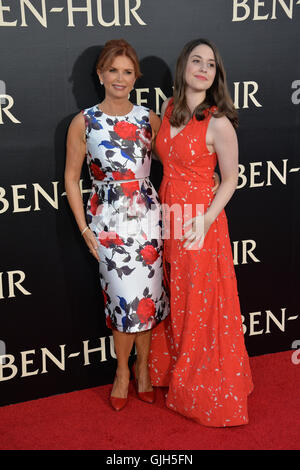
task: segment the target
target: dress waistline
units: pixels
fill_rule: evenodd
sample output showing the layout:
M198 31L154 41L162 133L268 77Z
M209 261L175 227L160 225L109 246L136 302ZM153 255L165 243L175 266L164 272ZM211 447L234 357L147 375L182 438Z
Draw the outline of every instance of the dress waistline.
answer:
M208 181L212 176L213 178L213 173L210 175L200 175L199 178L192 178L192 179L181 177L175 177L172 175L165 174L163 175L163 179L167 180L176 181L176 182L179 181L182 183L189 183L187 184L197 183L205 181Z
M142 178L130 179L112 180L94 180L94 183L98 185L99 184L105 185L106 184L117 184L131 182L142 181L150 177L148 176L146 176Z

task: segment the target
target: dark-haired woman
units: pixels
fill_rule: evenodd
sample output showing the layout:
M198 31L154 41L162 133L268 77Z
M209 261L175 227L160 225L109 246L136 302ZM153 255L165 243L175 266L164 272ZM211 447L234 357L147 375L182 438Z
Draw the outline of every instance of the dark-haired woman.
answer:
M224 209L236 189L238 176L238 145L235 130L237 123L237 114L227 89L225 73L221 58L215 46L205 39L190 41L184 48L177 63L173 97L163 104L163 121L156 139L156 151L164 165L164 175L160 190L160 197L165 209L164 263L166 276L168 280L171 312L167 319L153 330L150 354L150 372L153 386L169 386L166 403L168 407L204 425L217 427L242 425L248 423L247 398L253 387L247 352L245 348L239 301L226 216ZM212 191L214 170L217 162L221 173L221 183L215 196Z
M148 403L154 403L154 394L148 370L148 356L152 328L169 314L168 300L163 283L161 225L161 210L156 192L149 179L151 160L151 147L161 121L154 112L142 106L133 105L127 98L141 72L135 50L125 40L111 40L104 46L97 63L97 73L105 91L105 99L100 103L77 114L70 125L67 141L67 158L65 174L65 183L68 199L81 233L91 253L99 262L100 278L104 300L107 326L112 329L118 365L110 399L114 410L121 410L127 402L130 373L128 366L129 355L135 342L137 353L135 368L139 398ZM86 157L93 184L85 215L79 185L81 169Z

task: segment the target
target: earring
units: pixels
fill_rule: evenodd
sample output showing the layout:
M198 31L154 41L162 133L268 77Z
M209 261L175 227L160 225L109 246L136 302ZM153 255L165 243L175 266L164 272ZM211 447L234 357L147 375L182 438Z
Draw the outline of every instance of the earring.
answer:
M103 83L104 82L100 81L100 84L103 85Z

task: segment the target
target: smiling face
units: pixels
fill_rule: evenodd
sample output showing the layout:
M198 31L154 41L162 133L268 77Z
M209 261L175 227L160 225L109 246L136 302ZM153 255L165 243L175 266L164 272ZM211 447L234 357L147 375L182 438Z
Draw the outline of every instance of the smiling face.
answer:
M186 87L191 89L195 91L199 91L208 90L212 85L214 81L216 74L216 62L213 50L205 44L200 44L193 49L190 54L187 61L185 72L185 77Z
M106 96L109 96L113 98L124 98L128 96L134 85L136 78L134 64L130 58L125 55L117 55L112 61L109 67L102 71L97 71L100 81L104 82L103 83L105 88Z

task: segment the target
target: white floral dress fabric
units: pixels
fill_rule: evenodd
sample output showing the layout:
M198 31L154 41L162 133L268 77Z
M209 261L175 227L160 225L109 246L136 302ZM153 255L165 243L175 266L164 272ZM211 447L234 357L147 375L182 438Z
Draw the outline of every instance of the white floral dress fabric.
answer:
M166 318L169 312L169 303L163 280L162 254L163 246L161 235L162 221L160 202L157 194L149 178L151 162L151 145L152 131L149 119L149 109L134 105L130 113L125 116L110 116L105 114L96 105L83 111L86 127L87 162L92 182L92 190L87 206L87 221L98 242L100 280L103 293L107 326L122 332L133 333L149 330Z

